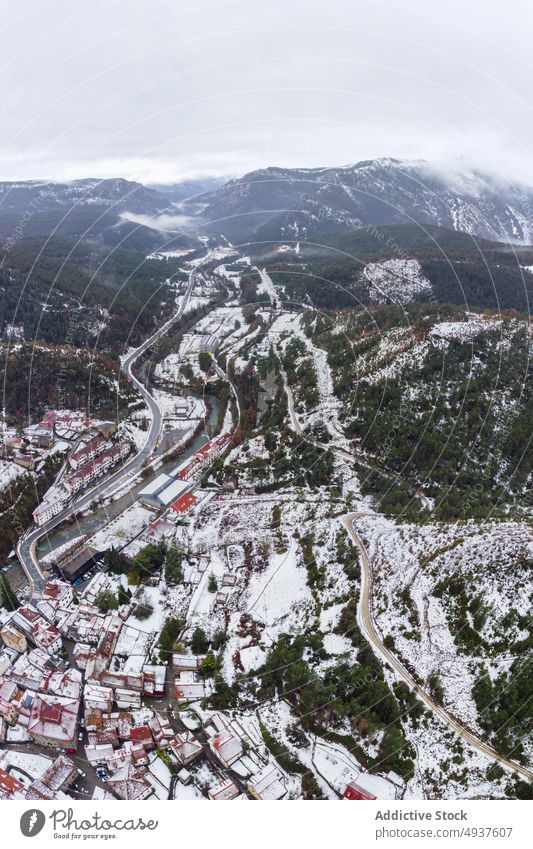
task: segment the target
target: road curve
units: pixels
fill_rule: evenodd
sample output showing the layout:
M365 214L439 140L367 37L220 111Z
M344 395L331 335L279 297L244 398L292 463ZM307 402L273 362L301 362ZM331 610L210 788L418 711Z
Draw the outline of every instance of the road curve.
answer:
M384 644L375 627L372 612L372 567L368 552L355 526L355 520L364 514L352 513L344 517L344 523L351 538L361 553L361 587L357 615L357 621L363 635L380 658L388 663L431 712L476 750L498 762L503 767L519 775L529 781L533 781L533 772L501 755L458 722L454 717L437 702L417 683L406 668Z
M31 594L41 591L46 578L40 568L36 552L37 542L60 524L76 513L86 509L93 501L119 485L120 481L128 476L136 476L142 468L145 461L154 451L161 431L162 413L156 401L147 389L133 374L132 367L136 360L142 355L181 318L187 306L194 284L194 276L200 265L209 258L209 254L203 260L192 267L184 296L177 312L154 333L124 359L121 365L123 374L145 400L151 411L152 417L146 440L139 452L129 459L118 469L72 503L61 513L54 517L44 525L31 529L22 536L16 547L17 556L29 581Z

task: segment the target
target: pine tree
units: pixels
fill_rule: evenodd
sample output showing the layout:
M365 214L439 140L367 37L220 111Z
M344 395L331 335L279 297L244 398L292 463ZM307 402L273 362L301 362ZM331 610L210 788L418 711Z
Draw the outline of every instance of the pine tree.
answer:
M173 546L167 553L165 563L165 576L168 582L173 583L179 583L183 580L182 553L177 547Z
M205 631L200 627L198 627L194 630L191 642L191 649L193 654L197 655L206 653L209 646L209 642L206 635Z

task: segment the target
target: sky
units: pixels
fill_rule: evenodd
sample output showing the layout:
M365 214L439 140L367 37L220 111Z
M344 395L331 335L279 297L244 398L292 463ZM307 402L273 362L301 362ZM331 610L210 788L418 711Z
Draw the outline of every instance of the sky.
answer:
M171 183L203 176L236 176L269 165L304 167L340 165L382 156L455 163L533 184L532 44L533 6L530 0L446 0L216 0L86 0L82 3L69 0L0 0L1 71L0 76L0 180L15 180L121 176L147 183Z

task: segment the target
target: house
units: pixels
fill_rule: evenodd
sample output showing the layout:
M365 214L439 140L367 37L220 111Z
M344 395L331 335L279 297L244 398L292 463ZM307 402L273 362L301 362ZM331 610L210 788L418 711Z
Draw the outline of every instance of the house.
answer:
M50 449L54 442L54 437L53 428L46 426L31 426L26 429L26 433L30 440L30 444L35 447L42 449Z
M0 718L2 721L2 728L4 735L6 732L6 723L13 725L16 724L18 717L19 707L16 702L9 699L5 699L0 694Z
M48 490L42 501L33 512L33 520L38 526L42 526L51 519L62 512L69 497L68 493L62 485Z
M75 742L77 734L77 724L80 705L80 701L76 699L69 699L40 693L35 695L31 705L27 731L33 737L35 741L44 745L53 745L65 748L72 747Z
M0 799L9 800L20 800L25 798L26 794L26 787L17 778L5 770L0 768Z
M15 699L20 691L19 688L18 683L14 680L12 674L8 677L0 679L0 698L7 702L9 702Z
M164 519L157 519L157 520L149 524L143 534L143 538L149 543L153 544L157 544L170 538L174 535L176 529L174 524Z
M11 665L11 659L7 652L0 650L0 676L2 676L6 671L10 669Z
M102 733L110 731L114 732L119 740L129 740L133 723L133 718L131 712L127 711L119 711L111 713L105 713L97 709L93 709L85 712L85 725L87 730Z
M285 784L285 777L281 770L273 764L268 763L260 773L251 777L248 786L248 790L255 799L262 800L280 800L286 795L287 791Z
M177 470L177 477L182 480L187 480L207 466L218 456L231 437L231 433L227 432L209 441L194 453L192 457L182 463Z
M23 453L15 452L12 458L14 463L28 470L33 471L35 468L36 462L36 458L33 452L32 453L28 452Z
M87 644L81 643L76 643L73 650L73 657L77 665L80 670L85 670L89 661L94 658L95 653L95 649Z
M145 664L142 669L143 679L143 694L156 697L164 696L166 689L166 667L161 665Z
M96 458L105 448L110 447L111 443L99 436L95 436L90 439L82 441L69 457L68 461L71 468L77 470Z
M182 480L186 481L193 477L194 474L201 470L202 466L200 459L193 454L193 457L181 464L177 470L177 477Z
M157 749L164 749L169 747L170 743L174 737L174 732L168 718L161 714L156 713L153 718L149 720L148 724L152 733Z
M44 673L40 688L43 692L64 697L79 699L82 687L82 676L80 671L76 669L70 668L62 671L55 669Z
M131 733L133 726L133 717L130 711L119 711L110 714L103 717L102 725L106 728L111 727L116 730L119 739L125 741L130 739Z
M350 782L352 783L348 784L343 795L343 798L349 800L376 800L377 797L372 794L368 791L363 788L355 782Z
M210 800L221 800L225 801L234 799L239 795L239 791L237 787L230 778L227 778L222 781L208 790L208 795Z
M230 573L224 573L222 580L222 585L230 587L235 585L236 583L236 577L234 574Z
M89 462L82 466L73 474L63 480L63 484L70 494L74 494L86 486L94 480L106 472L128 454L130 450L130 445L126 442L121 442L111 446L98 453L96 457Z
M185 514L198 500L196 496L189 492L184 492L177 500L172 503L172 510L176 512L181 514Z
M119 746L119 740L117 730L116 728L108 726L102 726L88 732L88 743L95 746L104 745L110 745L114 747Z
M58 578L50 578L46 583L41 594L41 599L47 601L67 606L72 602L73 596L73 592L71 584L57 579Z
M243 753L243 747L240 738L228 727L218 731L209 738L209 745L214 754L217 756L224 766L228 767L241 757Z
M10 676L12 681L27 689L39 690L46 693L71 698L79 698L81 689L82 677L80 671L72 668L63 670L58 668L56 664L52 663L49 655L40 649L36 648L31 651L18 657L13 665Z
M172 654L172 659L173 673L176 675L183 671L197 671L200 667L201 662L205 656Z
M75 763L65 755L62 754L57 758L41 777L40 781L54 793L54 794L61 790L67 790L77 776L77 769Z
M203 681L190 681L182 676L188 675L185 673L180 673L180 679L175 682L174 691L176 700L180 703L202 699L205 697L205 686Z
M117 687L115 690L115 699L118 709L137 708L141 708L141 696L139 692L133 690Z
M186 768L182 768L177 772L177 776L179 780L182 784L187 785L191 783L192 779L192 775Z
M107 785L113 794L118 798L124 800L139 800L147 798L154 790L145 777L145 769L130 762L125 764L116 771L107 781Z
M113 700L113 690L109 687L87 683L86 684L84 690L84 703L85 709L90 709L95 708L107 712L111 711Z
M114 752L113 746L110 744L95 744L89 743L84 747L87 760L92 766L98 765L106 763L107 759L113 756Z
M228 598L228 596L226 592L217 592L215 595L215 607L221 607L225 606Z
M105 618L103 625L103 633L101 634L97 644L97 653L103 658L109 659L113 653L122 625L120 617L112 613L108 613Z
M118 769L124 764L129 763L140 766L148 764L148 754L142 744L134 744L127 740L122 747L114 752L113 755L106 759L106 765L110 771L114 771Z
M91 577L81 593L80 598L82 602L88 605L95 605L100 594L103 590L113 589L107 576L102 572L96 571ZM82 547L81 544L78 549Z
M15 627L11 624L7 624L1 629L0 633L5 645L9 648L13 649L18 652L26 652L27 648L27 641L23 632Z
M28 786L25 798L26 801L50 801L61 798L69 798L61 791L53 791L39 779L36 779Z
M143 745L146 749L150 749L154 748L154 742L150 728L148 725L141 725L131 729L131 743Z
M62 646L61 636L57 628L43 617L36 608L31 605L26 605L21 607L13 613L10 622L25 633L27 637L33 641L35 645L52 655L58 652Z
M100 675L100 683L115 688L120 688L141 693L143 689L143 676L142 672L135 672L117 671L110 669L104 669Z
M187 730L181 733L178 733L170 743L170 748L182 766L186 766L202 754L202 745L192 733L191 731Z

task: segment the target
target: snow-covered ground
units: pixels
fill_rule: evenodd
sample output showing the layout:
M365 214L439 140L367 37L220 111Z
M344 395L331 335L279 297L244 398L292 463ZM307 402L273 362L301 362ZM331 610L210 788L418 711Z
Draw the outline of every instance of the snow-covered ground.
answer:
M96 533L88 540L88 544L95 547L98 550L102 551L112 546L118 546L123 545L136 534L143 530L153 520L153 514L148 510L137 503L134 503L118 516Z
M531 575L520 565L530 560L533 553L533 542L528 524L519 522L496 522L480 524L472 521L452 524L398 525L377 515L358 519L358 526L374 558L374 615L377 626L383 637L389 636L394 639L395 653L428 684L431 676L438 676L444 692L443 705L469 727L480 733L477 709L471 692L483 662L493 678L508 669L515 657L507 651L493 652L494 645L504 638L510 643L525 639L527 635L518 625L509 625L502 631L502 621L510 615L527 618L533 586ZM447 579L463 577L470 596L481 596L484 612L484 623L478 632L485 645L474 653L467 653L456 637L453 608L447 601L447 594L434 593L437 585ZM522 592L515 592L518 584Z
M412 302L418 295L431 293L432 289L430 281L424 276L419 261L415 259L393 259L378 263L368 263L364 270L365 276L370 284L369 296L375 303L384 303L390 300L394 303L405 304Z

